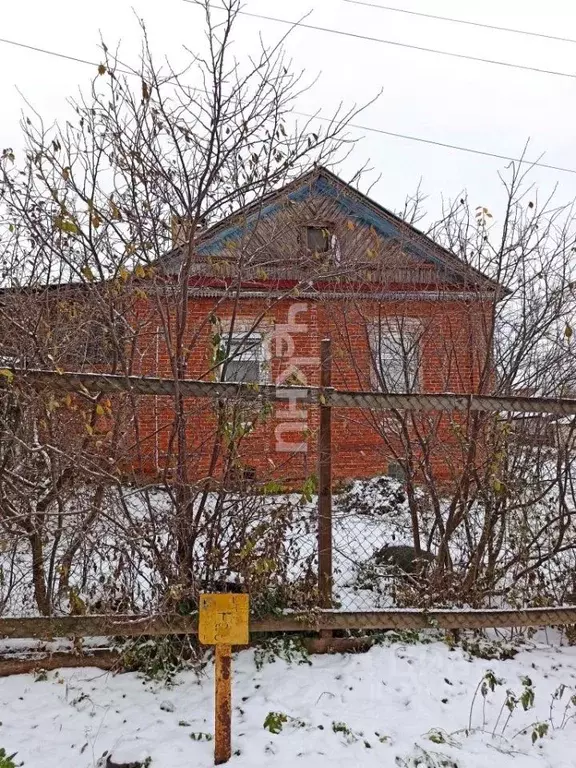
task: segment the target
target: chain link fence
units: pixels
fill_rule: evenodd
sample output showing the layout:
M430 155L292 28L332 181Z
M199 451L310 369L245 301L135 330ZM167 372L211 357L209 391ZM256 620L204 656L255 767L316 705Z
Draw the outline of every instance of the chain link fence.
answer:
M292 613L315 617L320 609L366 615L367 627L374 613L402 608L543 608L573 601L576 546L571 461L571 425L564 416L576 413L576 402L534 399L344 393L313 387L302 389L305 402L324 408L389 408L394 397L403 413L417 409L506 414L500 422L500 466L489 466L474 494L463 495L462 485L431 492L430 479L421 475L411 488L409 480L382 476L341 486L330 496L331 594L327 605L320 588L319 530L323 523L316 483L290 484L290 468L274 466L255 479L233 453L235 442L219 428L210 433L196 428L207 412L282 398L286 390L231 384L169 381L90 374L15 371L3 374L2 529L0 544L0 616L63 615L195 615L200 591L249 591L254 621ZM173 431L173 398L178 385L183 389L195 416L183 437ZM188 482L178 475L180 467L162 461L172 444L186 443L188 461L196 462L196 475ZM511 430L509 418L528 411L556 414L555 422L544 416ZM210 466L210 449L221 440L218 462ZM43 431L43 440L36 439L32 426ZM457 522L452 532L445 527L451 518ZM138 437L144 423L147 438Z

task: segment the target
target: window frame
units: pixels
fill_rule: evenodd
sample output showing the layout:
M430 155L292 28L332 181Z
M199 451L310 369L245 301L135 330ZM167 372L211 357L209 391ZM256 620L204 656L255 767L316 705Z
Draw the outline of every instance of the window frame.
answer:
M333 233L330 227L328 226L317 224L305 225L305 247L308 252L316 254L328 254L332 252L332 243ZM322 238L324 247L320 249L311 246L310 241L310 233L319 233Z
M225 354L231 339L241 342L255 336L260 336L259 353L259 382L244 381L235 383L248 383L269 384L271 380L271 341L273 334L273 325L266 321L247 318L237 318L234 322L223 320L221 328L221 336L220 349L223 356L217 372L221 381L232 382L226 371L226 378L223 378L223 367L231 362L238 361L238 357L236 352L231 346L229 354Z
M221 380L225 382L256 384L264 383L262 365L264 361L264 341L262 332L229 331L222 340L221 349L225 357L221 365ZM258 365L258 373L257 380L250 378L230 378L228 374L229 366L236 369L244 363L248 366Z
M392 317L381 317L369 323L368 338L370 357L370 381L373 390L398 394L410 394L420 392L422 388L422 368L423 362L421 338L423 326L420 320L416 318ZM383 371L389 371L395 367L399 369L401 364L402 371L394 375L391 388L384 378ZM392 341L388 346L387 354L383 356L382 341L385 337ZM393 350L395 345L402 358L394 360ZM407 337L411 337L408 350L405 342Z
M325 257L330 259L336 264L340 263L341 255L340 241L335 232L335 225L330 222L311 222L302 226L299 239L301 247L305 254L320 257ZM309 232L312 230L322 232L324 237L324 241L327 247L323 250L318 250L309 246Z

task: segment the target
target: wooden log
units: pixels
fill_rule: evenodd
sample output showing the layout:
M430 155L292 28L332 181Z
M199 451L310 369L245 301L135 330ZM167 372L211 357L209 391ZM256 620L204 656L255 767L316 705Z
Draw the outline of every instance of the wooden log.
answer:
M368 612L344 612L326 611L287 615L254 620L250 622L250 631L254 633L299 632L319 632L323 630L357 630L428 629L436 627L443 629L524 628L576 624L576 606L548 608L532 608L516 610L426 610L411 609ZM163 636L173 634L197 634L197 616L138 616L121 615L115 616L70 616L64 617L0 618L0 637L46 639L61 637L136 636Z

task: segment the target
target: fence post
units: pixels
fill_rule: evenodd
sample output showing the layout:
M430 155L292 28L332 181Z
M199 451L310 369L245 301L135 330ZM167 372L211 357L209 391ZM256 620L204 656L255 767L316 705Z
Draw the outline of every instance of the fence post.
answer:
M231 645L217 644L215 650L215 737L214 760L215 765L220 765L229 761L231 756L231 719L232 711L231 688Z
M318 474L319 484L318 507L318 566L320 607L329 609L332 605L332 471L332 437L331 433L332 421L331 407L326 405L321 400L320 411L319 442L319 470ZM330 339L323 339L321 343L321 364L320 387L329 388L332 384L332 348Z

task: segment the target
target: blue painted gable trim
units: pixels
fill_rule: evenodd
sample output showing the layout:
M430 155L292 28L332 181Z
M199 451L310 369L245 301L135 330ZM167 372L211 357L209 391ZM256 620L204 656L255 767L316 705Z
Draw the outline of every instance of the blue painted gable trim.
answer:
M346 195L339 189L327 180L320 177L314 184L316 192L335 199L346 213L365 224L372 227L381 235L386 238L402 239L402 235L398 227L386 217L377 213L360 201ZM445 267L444 261L423 247L413 244L406 244L405 250L420 259L440 266Z
M253 230L257 222L269 218L281 210L285 203L284 201L277 201L265 207L258 212L252 215L247 221L235 226L227 228L216 234L214 237L204 244L199 245L198 252L203 255L209 255L218 251L229 242L237 240L248 232ZM307 185L287 195L289 199L295 201L301 201L310 196L313 186Z
M315 193L334 199L344 212L365 224L374 228L377 232L385 237L396 237L399 233L398 229L387 219L372 212L361 202L349 197L328 180L320 177L316 181L314 185Z
M353 197L349 196L329 180L320 176L311 184L307 184L287 195L289 199L296 202L304 200L313 195L320 195L334 200L345 213L356 220L374 228L383 238L392 238L403 239L399 228L390 220ZM241 224L229 227L219 232L211 239L197 248L201 255L211 255L217 253L229 242L237 240L248 232L251 232L258 221L269 218L279 212L285 204L285 200L277 200L254 214ZM407 244L405 250L421 260L446 268L443 260L424 247L414 244Z

